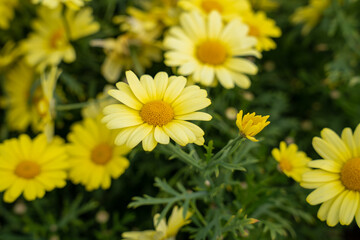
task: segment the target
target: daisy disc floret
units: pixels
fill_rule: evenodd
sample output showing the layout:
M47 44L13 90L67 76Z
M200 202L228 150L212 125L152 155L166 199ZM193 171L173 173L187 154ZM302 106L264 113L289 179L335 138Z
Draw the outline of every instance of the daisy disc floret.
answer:
M31 201L37 198L41 198L45 195L45 191L50 191L56 188L60 188L66 186L66 181L68 164L66 151L62 139L56 138L49 142L44 134L40 134L32 140L28 135L23 134L17 139L13 139L5 140L0 146L0 191L4 191L4 202L13 202L23 193L26 200Z
M209 121L213 117L205 112L196 112L208 106L212 103L207 97L207 92L195 85L185 87L187 80L181 76L171 76L170 79L165 72L160 72L153 78L148 75L143 75L139 80L133 72L127 70L126 75L128 83L120 82L116 83L117 90L110 90L108 94L122 103L120 104L113 104L104 108L104 114L106 115L103 119L109 129L120 129L120 133L116 136L115 143L118 145L126 144L129 148L132 148L142 141L143 150L149 151L153 150L158 143L165 144L169 143L170 138L180 145L184 146L189 143L194 143L200 145L204 144L204 131L195 124L188 122L188 120L194 120Z
M316 189L308 195L306 201L312 205L321 204L317 215L320 220L325 221L330 226L335 226L340 222L341 225L348 225L355 219L360 228L360 123L352 134L351 128L345 128L340 137L335 132L330 129L326 128L321 131L321 138L316 136L313 140L313 146L316 151L323 159L310 161L307 165L314 169L303 174L302 179L301 186L305 188Z
M307 167L307 163L312 160L303 152L298 150L297 144L290 144L288 147L285 142L281 142L279 148L272 149L272 155L279 164L279 168L283 173L289 177L293 178L295 181L300 182L302 174L310 169Z
M95 118L85 118L82 122L74 124L72 130L68 136L69 144L67 148L67 151L69 155L69 178L76 184L81 184L85 186L87 191L91 191L99 188L108 189L111 184L111 178L115 179L122 175L129 165L129 161L123 156L131 150L124 145L120 146L116 146L114 142L117 132L116 130L109 130L101 121L101 117L100 115Z
M258 134L261 131L271 122L267 121L268 117L269 119L269 115L265 116L258 115L257 116L255 112L250 114L248 113L244 115L243 114L243 110L239 110L241 111L237 114L237 117L236 124L239 129L241 135L242 135L250 140L255 142L258 141L254 136Z
M257 73L258 69L253 62L243 57L248 56L261 57L260 53L254 49L257 42L255 38L248 35L249 27L243 23L238 19L234 19L228 23L224 23L220 14L216 11L211 12L208 16L202 16L196 11L189 13L183 13L180 17L180 26L171 27L164 41L164 46L167 50L165 54L165 65L172 67L178 67L178 73L185 76L190 76L192 80L205 86L214 86L219 82L224 88L232 88L236 85L242 88L248 88L251 84L250 80L245 74L253 75Z

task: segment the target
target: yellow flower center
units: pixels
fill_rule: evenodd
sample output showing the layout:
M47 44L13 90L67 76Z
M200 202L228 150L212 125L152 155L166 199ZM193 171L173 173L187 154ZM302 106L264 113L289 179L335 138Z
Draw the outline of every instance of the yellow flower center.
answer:
M144 104L144 105L140 111L140 115L143 121L151 125L158 126L162 126L166 124L171 121L174 117L174 112L172 108L168 103L162 101L156 100L158 101L154 101Z
M41 169L38 163L31 161L24 160L26 161L22 161L16 166L15 171L14 171L17 176L28 179L31 179L35 177L40 174L41 170Z
M293 167L290 162L290 161L286 159L282 159L279 164L280 169L283 171L291 171Z
M360 158L358 157L349 160L345 163L341 171L341 180L343 184L347 189L356 191L360 191Z
M63 28L59 28L51 35L49 40L49 44L52 49L56 49L62 46L64 43L65 32Z
M104 143L100 143L92 149L91 154L91 160L96 164L100 165L104 165L111 160L113 154L113 150L111 146L108 145L110 144Z
M203 42L197 47L196 54L197 58L203 63L213 65L219 65L224 63L227 57L227 53L226 48L221 42L214 40L208 40Z
M252 25L248 25L249 27L249 35L252 36L256 37L260 36L260 32L258 27Z
M220 14L223 10L223 8L222 4L221 4L216 0L204 0L201 2L201 6L203 10L207 13L209 13L214 10L218 11Z

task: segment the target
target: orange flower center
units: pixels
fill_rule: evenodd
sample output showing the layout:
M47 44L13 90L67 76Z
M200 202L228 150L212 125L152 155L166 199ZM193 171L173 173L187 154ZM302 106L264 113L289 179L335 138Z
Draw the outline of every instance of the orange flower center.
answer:
M174 117L174 112L171 106L167 103L162 101L157 100L144 104L144 105L140 111L140 115L143 121L151 125L156 126L162 126L166 124L171 121Z
M282 171L291 171L293 167L289 160L285 159L283 159L279 162L279 166Z
M260 32L258 28L257 27L252 25L248 25L249 27L249 35L252 36L256 37L260 36Z
M30 161L24 160L26 161L21 161L16 167L14 172L15 172L16 175L22 178L29 179L31 179L35 177L40 174L41 170L41 169L38 163L31 161Z
M113 154L113 150L111 146L108 145L110 144L104 143L100 143L92 149L91 154L91 160L96 164L100 165L104 165L111 160Z
M49 44L52 49L56 49L64 45L65 39L64 40L65 34L65 32L63 28L59 28L51 35L49 40Z
M196 50L196 55L199 60L203 63L213 65L219 65L224 63L227 57L227 53L226 48L221 42L214 40L206 40L199 45Z
M203 10L207 13L209 13L214 10L218 11L220 14L223 10L223 8L222 4L221 4L216 0L204 0L201 2L201 6Z
M341 178L340 178L343 184L347 189L356 191L360 191L360 158L358 157L349 160L345 163L341 171Z

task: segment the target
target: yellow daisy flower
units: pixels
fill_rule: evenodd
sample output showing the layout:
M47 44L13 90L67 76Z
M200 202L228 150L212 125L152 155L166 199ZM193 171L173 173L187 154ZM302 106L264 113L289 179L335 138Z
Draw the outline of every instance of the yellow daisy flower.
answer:
M291 21L295 24L305 23L302 29L302 34L306 35L317 25L321 18L324 11L330 4L330 0L310 0L310 1L309 5L296 9L295 13L291 16Z
M37 198L42 198L46 191L50 191L56 188L63 188L66 184L66 171L68 167L67 156L65 148L62 139L55 137L53 141L48 142L45 135L41 134L31 140L29 136L23 134L17 139L13 139L5 140L0 146L0 191L5 191L4 198L4 202L13 202L23 193L26 200L31 201Z
M28 66L25 62L20 62L19 64L10 70L5 77L4 86L5 98L6 120L7 124L11 130L25 131L30 124L34 132L44 131L50 140L53 134L53 120L55 116L55 109L54 92L57 80L61 72L55 67L52 68L49 73L43 74L41 78L40 83L36 81L36 76L32 68Z
M49 8L53 9L57 8L60 4L64 4L68 7L75 10L79 10L80 8L84 6L85 2L90 0L32 0L33 5L34 4L38 4L40 3L45 6Z
M92 23L91 10L87 8L76 13L71 10L66 10L64 18L61 6L51 10L44 7L40 7L38 13L38 19L34 21L32 25L34 30L23 43L23 48L25 53L25 57L29 65L33 66L37 66L37 70L41 72L45 67L58 65L63 60L67 63L73 62L76 58L75 51L69 40L75 40L81 37L94 33L99 30L99 25L96 23Z
M14 42L10 41L7 41L0 51L0 72L1 70L1 69L6 67L13 63L17 57L19 57L21 54L20 48L18 48Z
M9 22L13 19L14 15L14 9L18 4L18 0L1 0L0 3L0 29L8 29L10 25L9 26Z
M269 37L276 38L281 36L281 30L274 24L276 24L274 20L267 18L265 12L260 11L255 13L250 11L244 14L242 18L244 23L246 23L249 27L249 35L255 37L257 40L256 49L259 51L268 51L276 48L276 43Z
M287 176L292 178L296 181L300 183L303 173L310 170L307 166L307 163L312 160L307 157L306 153L302 152L303 151L298 151L298 148L296 144L290 144L288 147L285 142L281 141L279 150L276 148L272 150L272 155L277 162L279 162L279 167L282 172Z
M200 145L204 144L204 131L196 125L186 120L194 120L209 121L213 117L205 112L196 112L208 106L212 103L207 97L207 92L194 85L185 87L187 80L183 77L169 76L164 72L160 72L153 78L148 75L143 75L139 80L133 72L127 70L126 75L128 84L119 81L116 86L119 90L110 90L108 94L122 103L110 105L104 108L105 116L103 120L107 123L107 127L111 129L122 129L114 141L118 145L126 144L130 148L132 148L142 141L142 145L145 151L151 151L156 147L157 143L168 144L170 139L183 146L189 143L194 143Z
M161 214L156 214L154 217L154 222L155 230L137 231L130 232L126 232L122 234L123 240L174 240L181 227L192 222L188 219L192 216L192 212L187 212L185 218L183 218L183 208L178 208L176 205L173 209L167 225L166 222L163 218L158 225L156 225Z
M85 186L87 191L91 191L99 188L108 189L111 184L111 178L115 179L122 175L129 165L129 161L123 156L131 150L125 146L117 146L113 144L117 133L117 131L107 129L105 125L101 121L102 114L97 117L95 118L86 118L80 123L75 124L68 136L69 144L68 149L70 169L69 172L69 178L76 184L81 184Z
M103 47L106 55L104 62L101 67L101 71L103 76L108 82L113 83L117 81L122 73L124 69L133 69L140 68L138 72L143 72L145 68L150 67L153 61L160 61L162 52L159 47L150 43L145 42L138 38L132 38L130 34L122 34L115 39L111 38L100 40L101 39L93 40L91 43L92 46L97 47ZM138 63L136 66L132 55L136 55Z
M256 74L258 69L254 63L249 60L244 58L239 58L242 56L252 56L261 57L260 53L254 49L256 44L256 39L248 35L249 28L238 19L235 19L224 25L221 17L218 12L214 11L208 16L201 16L198 12L184 13L180 16L180 26L171 27L164 41L164 45L167 50L165 54L165 65L173 67L178 67L178 73L186 76L190 75L192 80L205 86L213 86L218 81L226 88L233 88L235 84L243 88L248 88L251 83L249 79L245 74Z
M243 13L247 11L251 10L251 6L247 0L179 0L178 5L181 8L186 11L190 11L197 10L204 14L209 14L213 11L219 12L226 21L239 17Z
M356 128L353 134L350 128L345 128L340 137L333 131L327 128L321 130L321 138L317 137L313 138L313 146L316 151L323 159L310 161L307 166L315 169L303 174L302 179L301 186L305 188L316 189L308 195L306 201L312 205L321 204L317 216L322 221L326 221L329 226L334 226L340 222L341 225L348 225L355 219L360 228L360 123Z
M254 136L264 129L270 122L266 120L269 118L269 115L265 116L258 115L254 115L257 114L255 112L250 114L248 112L247 114L243 116L243 110L239 110L241 111L237 114L237 117L236 124L240 131L240 134L252 141L255 142L259 141L254 137Z

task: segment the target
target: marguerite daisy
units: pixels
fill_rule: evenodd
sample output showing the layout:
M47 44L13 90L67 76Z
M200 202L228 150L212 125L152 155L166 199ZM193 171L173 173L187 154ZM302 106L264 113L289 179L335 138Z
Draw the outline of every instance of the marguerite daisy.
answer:
M237 114L237 117L236 124L239 129L241 135L245 137L254 142L255 142L259 141L254 137L256 135L266 127L270 122L266 120L269 118L269 115L265 116L258 115L254 112L250 114L248 113L244 115L243 114L243 110L239 110L241 111Z
M246 56L252 56L261 57L260 53L254 49L257 42L254 37L248 36L249 28L238 19L235 19L224 25L222 18L218 12L214 11L208 16L202 16L198 12L184 13L180 16L180 26L171 27L164 41L164 46L167 50L165 54L165 65L173 67L178 67L178 73L186 76L190 75L193 81L200 83L206 86L211 86L215 84L219 81L225 88L233 88L235 84L243 88L248 88L251 84L249 78L244 74L256 74L258 69L254 63L247 59L239 57Z
M73 126L72 130L68 136L69 144L68 149L70 169L69 170L69 178L76 184L80 183L85 186L87 191L91 191L99 188L108 189L111 184L111 178L115 179L122 175L129 165L129 161L123 156L131 150L125 146L117 146L113 144L117 133L117 131L107 129L105 125L101 121L102 114L94 118L87 118Z
M17 139L13 139L5 140L0 146L0 191L5 191L4 198L4 202L13 202L24 192L24 199L31 201L37 198L42 198L46 191L50 191L56 188L65 187L67 175L66 171L68 167L67 156L63 140L57 137L48 143L46 136L42 134L39 135L32 141L28 135L23 134Z
M339 223L343 225L349 225L355 217L358 226L360 226L360 123L356 128L353 134L350 128L345 128L340 137L333 131L326 128L321 131L321 138L317 137L313 138L313 146L316 151L323 159L310 161L307 166L315 169L303 174L302 179L301 186L305 188L316 189L308 195L306 201L312 205L321 204L317 215L320 220L326 221L329 226L334 226Z
M148 75L143 75L139 80L133 72L127 70L126 75L128 84L119 81L116 85L119 90L110 90L109 94L122 103L110 105L104 108L105 116L103 120L107 123L107 127L111 129L121 129L115 140L116 145L126 144L130 148L132 148L142 141L143 150L149 151L153 150L158 143L165 144L169 143L170 138L179 144L183 146L189 143L194 143L200 145L204 144L204 133L202 129L196 125L186 120L197 120L208 121L213 117L206 113L197 111L206 107L212 103L207 97L207 92L194 85L185 87L187 81L185 77L168 76L165 72L161 72L156 75L154 79Z
M249 35L255 37L257 40L256 49L259 51L268 51L276 48L276 43L270 38L276 38L281 36L281 31L279 27L277 27L275 21L271 19L267 18L265 12L261 11L255 13L251 11L246 12L242 18L244 22L249 26Z
M306 153L302 152L303 151L298 151L298 148L296 144L290 144L288 147L284 141L280 142L280 149L276 148L272 150L272 155L279 164L279 168L283 173L289 177L292 177L295 181L300 182L302 174L310 169L307 167L307 163L312 160L307 157Z

